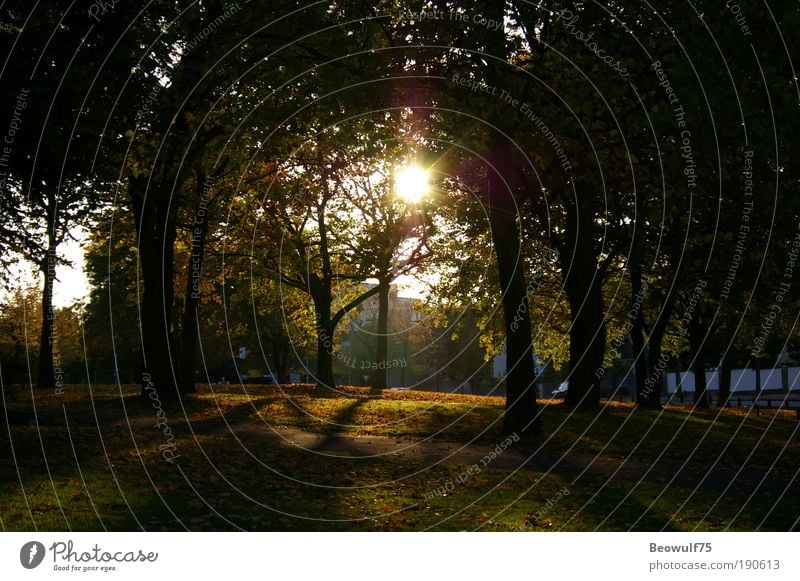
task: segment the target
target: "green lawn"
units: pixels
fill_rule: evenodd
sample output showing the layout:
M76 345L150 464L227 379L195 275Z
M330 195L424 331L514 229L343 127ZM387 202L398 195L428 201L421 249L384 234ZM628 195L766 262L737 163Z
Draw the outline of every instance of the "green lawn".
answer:
M731 473L741 468L793 486L767 486L756 494L650 483L522 470L515 472L488 467L465 477L466 465L446 463L435 465L408 457L384 456L379 458L337 457L235 438L222 429L204 430L203 425L220 426L220 418L256 429L268 424L325 433L337 432L405 437L436 435L441 441L497 443L503 401L497 398L392 391L367 399L368 391L352 387L339 397L321 396L309 385L285 388L250 386L246 395L240 386L213 391L207 387L186 402L184 409L164 408L175 432L176 460L169 464L160 452L165 436L150 425L156 421L152 405L136 397L136 388L97 388L90 396L85 387L73 386L62 396L35 392L38 423L3 425L0 437L0 526L5 530L374 530L722 530L790 530L800 514L797 483L791 480L800 467L797 422L792 414L772 412L753 418L738 410L689 412L688 408L670 408L660 413L612 404L596 414L569 414L555 401L541 407L546 434L514 444L522 450L583 454L599 453L608 461L628 458L645 464L659 457L670 462L687 462L700 473L712 464ZM9 410L18 419L32 412L30 394L20 393ZM189 433L180 421L185 412L197 433Z

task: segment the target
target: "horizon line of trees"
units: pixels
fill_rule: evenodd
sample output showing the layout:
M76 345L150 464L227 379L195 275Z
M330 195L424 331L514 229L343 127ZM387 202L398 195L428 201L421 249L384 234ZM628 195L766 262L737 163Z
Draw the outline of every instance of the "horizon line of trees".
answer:
M319 388L334 391L333 363L337 329L348 314L373 295L379 298L376 357L386 360L388 286L401 275L433 275L428 309L444 319L468 306L478 313L481 343L488 353L507 352L505 430L538 431L533 354L569 369L568 407L592 409L600 403L600 381L622 340L633 346L638 405L659 408L665 370L686 353L699 381L694 403L708 406L703 369L719 365L724 404L734 363L760 361L797 348L798 296L794 274L800 228L797 165L800 92L789 47L773 31L800 20L800 6L787 0L748 8L748 18L759 45L744 43L725 6L710 0L694 4L703 21L685 17L685 5L670 1L654 10L619 3L506 1L342 2L301 6L289 1L176 3L157 0L145 7L117 5L98 22L62 0L32 9L19 0L0 7L0 38L7 49L0 94L14 135L3 163L0 242L3 272L21 255L42 272L37 384L52 389L56 383L53 348L62 335L51 299L60 246L78 226L93 232L88 267L94 288L84 324L88 337L136 357L163 401L171 402L194 392L208 305L222 309L225 326L253 325L264 352L292 337L315 350ZM411 161L430 170L435 188L418 206L403 203L392 196L393 169ZM229 302L249 302L251 321L227 320ZM436 20L421 16L427 10L473 14L481 18ZM386 388L386 374L376 374L374 389ZM358 285L369 278L379 283L364 293Z

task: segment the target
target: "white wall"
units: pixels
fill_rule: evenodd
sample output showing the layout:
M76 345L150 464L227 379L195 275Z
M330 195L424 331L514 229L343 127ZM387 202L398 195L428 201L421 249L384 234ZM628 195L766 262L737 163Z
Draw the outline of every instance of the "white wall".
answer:
M734 369L731 373L731 392L754 392L756 381L756 371L752 369ZM782 390L782 372L781 368L761 370L761 376L762 390ZM788 372L788 384L790 390L800 390L800 367L789 367ZM684 392L694 392L695 388L694 381L694 376L692 372L680 372L681 386ZM718 371L706 371L707 389L716 391L719 387ZM677 389L676 372L667 372L666 381L668 393L674 393Z

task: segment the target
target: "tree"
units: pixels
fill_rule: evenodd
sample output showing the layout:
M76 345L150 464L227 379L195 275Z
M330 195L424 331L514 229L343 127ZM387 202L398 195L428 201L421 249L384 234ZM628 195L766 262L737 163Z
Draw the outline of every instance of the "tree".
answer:
M786 91L791 76L782 45L772 39L759 43L759 58L771 63L762 77L751 64L753 54L749 44L740 42L742 31L734 26L721 28L716 44L696 32L691 23L677 19L673 30L662 30L659 35L675 35L685 39L680 50L665 39L662 61L672 66L654 67L662 83L667 83L680 101L680 107L657 107L654 100L666 101L667 94L657 95L649 104L656 129L665 137L661 138L666 184L687 184L689 205L673 200L660 224L652 218L646 251L655 256L648 274L657 313L649 336L650 384L652 398L639 400L645 405L658 406L663 370L670 355L660 352L665 333L688 338L688 359L696 378L696 405L706 406L705 370L710 362L718 362L721 369L721 399L724 403L729 395L731 358L747 340L749 324L764 317L755 306L770 308L762 303L763 289L771 287L777 274L771 268L773 251L770 239L778 232L784 232L774 240L784 240L791 228L792 206L780 205L789 211L777 213L778 199L769 199L778 182L792 188L782 175L781 158L785 157L796 120L793 115L781 128L773 127L766 110L796 98L796 88ZM726 6L706 2L698 10L720 22L730 17ZM759 31L773 27L769 11L762 6L749 12L750 23L760 22ZM770 8L787 17L798 9L781 3ZM681 51L703 56L687 62ZM675 225L687 218L683 234ZM652 225L665 231L657 235Z
M70 10L70 2L56 2L36 8L28 15L25 3L4 3L2 16L4 39L9 45L9 57L2 72L11 82L3 83L0 98L6 104L14 103L12 144L7 151L8 171L3 188L6 201L10 191L16 199L16 214L27 213L22 230L13 230L23 238L16 241L18 250L36 265L42 276L40 347L37 380L39 387L53 388L55 383L52 346L56 340L52 300L56 266L65 262L59 255L59 246L81 226L87 226L89 217L101 202L96 189L108 168L96 160L97 142L113 115L113 104L107 97L129 79L131 61L119 57L130 45L130 36L119 35L128 24L121 19L133 14L124 9L107 21L102 29L87 26L88 17L84 11ZM104 65L120 65L106 70L101 85L96 82ZM65 82L65 78L91 79L91 84Z
M516 197L516 177L513 172L512 157L515 149L509 141L508 118L502 108L494 104L487 107L485 113L489 126L481 130L483 161L461 170L462 180L478 190L486 204L488 224L495 256L503 310L504 329L508 368L506 376L506 409L504 417L504 430L508 432L533 433L540 431L541 420L537 415L530 314L520 309L527 299L527 285L521 248L521 223L518 217L519 202ZM466 79L471 84L484 84L490 87L501 87L508 74L507 62L508 46L505 31L497 28L493 31L475 27L467 47L475 52L456 65L457 77ZM495 2L481 3L483 17L494 22L503 22L505 15L504 4ZM464 95L458 95L458 87L450 87L451 98L463 101ZM488 62L477 58L482 53L489 55ZM465 130L475 130L473 124L467 124Z
M127 165L128 193L137 225L139 258L142 271L142 329L146 342L142 345L147 377L142 388L153 387L166 399L176 399L191 382L181 382L177 376L174 356L176 349L173 331L175 252L179 210L185 206L184 187L191 178L195 164L226 138L230 141L243 122L242 133L248 144L262 145L264 112L274 105L286 112L299 103L306 105L315 95L314 81L320 77L314 65L332 63L327 70L347 69L350 65L335 58L363 39L353 32L353 23L331 28L330 19L345 18L333 7L316 4L298 8L294 2L270 2L269 6L220 1L193 5L173 24L159 45L168 49L166 60L148 71L150 82L160 88L136 135L134 152ZM285 126L272 132L265 142L280 151L275 136L291 136L295 133ZM249 116L248 105L252 105L261 114ZM303 77L303 82L287 83L288 79ZM324 29L325 33L309 34Z
M4 386L16 384L26 384L31 385L33 381L32 359L38 350L38 329L37 322L41 320L40 307L38 288L15 289L7 299L0 303L0 369Z
M111 370L111 375L121 382L126 377L125 370L137 377L141 371L140 346L139 317L137 300L137 284L138 274L136 250L136 234L134 221L124 207L110 205L96 217L89 235L84 257L85 271L90 284L89 302L86 306L84 327L86 340L87 367L93 374L97 370Z
M359 264L377 280L378 310L376 337L377 344L375 361L378 366L377 372L372 374L372 388L378 391L387 388L389 336L389 304L391 284L401 276L406 276L420 269L432 256L428 241L434 229L427 212L429 204L428 193L416 202L398 200L395 190L397 171L402 171L404 162L398 151L388 157L384 152L382 164L390 167L394 164L395 170L383 173L380 184L372 184L373 179L355 180L348 199L356 209L365 228L363 244L353 249L355 261Z
M333 389L335 385L333 370L335 331L344 316L368 298L381 292L393 279L415 267L423 257L422 243L404 253L400 247L402 241L408 239L416 228L392 197L390 176L381 166L386 164L385 151L379 150L381 161L372 163L368 144L371 135L356 132L351 138L355 143L362 139L365 145L352 145L335 150L326 149L324 136L318 136L315 144L299 151L294 162L269 183L264 205L259 212L259 227L268 238L264 255L255 257L259 264L285 284L307 293L314 304L317 340L317 382L321 387ZM360 285L373 276L380 284L364 290ZM424 241L424 224L417 238Z

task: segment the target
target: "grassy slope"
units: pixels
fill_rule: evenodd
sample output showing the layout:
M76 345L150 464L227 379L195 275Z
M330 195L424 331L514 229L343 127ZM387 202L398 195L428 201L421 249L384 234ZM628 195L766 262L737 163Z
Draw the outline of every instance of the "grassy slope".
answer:
M90 394L76 386L63 396L35 393L39 425L15 425L0 432L0 526L6 530L136 530L216 530L241 528L259 530L548 530L647 530L790 529L799 513L796 492L748 496L732 491L720 494L645 483L640 484L547 474L486 469L453 485L447 496L430 494L438 487L458 480L467 467L450 464L434 466L396 455L379 459L339 458L235 440L223 433L189 434L178 426L181 410L169 410L180 458L170 465L158 453L163 434L147 425L153 419L153 406L136 398L134 389L104 389ZM783 413L748 417L741 410L686 413L688 409L672 408L663 412L635 411L625 405L608 406L598 415L570 414L554 402L542 408L547 434L523 444L531 449L543 445L549 453L595 453L647 462L661 455L675 461L687 460L701 470L714 462L727 469L745 468L790 478L800 469L797 435L799 423ZM389 391L381 398L367 398L367 391L352 387L339 397L319 397L314 389L302 385L285 389L248 386L248 393L230 385L223 392L206 389L186 403L185 412L195 426L223 415L228 421L302 428L311 431L437 437L449 441L495 443L503 402L498 398ZM30 411L30 395L21 395L12 410ZM130 431L126 418L137 427Z

